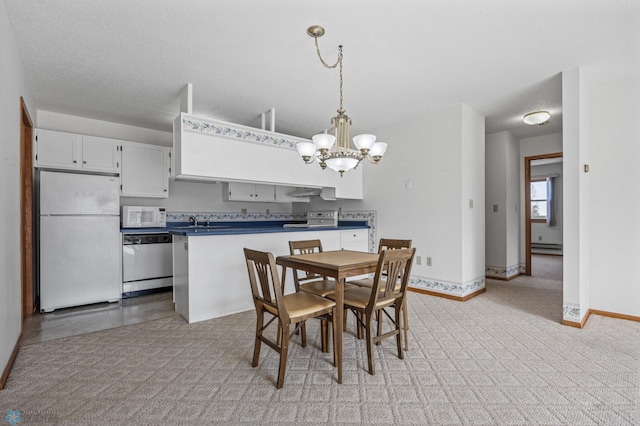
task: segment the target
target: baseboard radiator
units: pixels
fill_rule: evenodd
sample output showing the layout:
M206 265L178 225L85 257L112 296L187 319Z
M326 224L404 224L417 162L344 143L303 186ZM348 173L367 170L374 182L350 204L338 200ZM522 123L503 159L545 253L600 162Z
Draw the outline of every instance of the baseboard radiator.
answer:
M531 248L534 249L547 249L558 250L562 250L562 246L563 247L561 243L548 243L536 242L532 242L531 244Z

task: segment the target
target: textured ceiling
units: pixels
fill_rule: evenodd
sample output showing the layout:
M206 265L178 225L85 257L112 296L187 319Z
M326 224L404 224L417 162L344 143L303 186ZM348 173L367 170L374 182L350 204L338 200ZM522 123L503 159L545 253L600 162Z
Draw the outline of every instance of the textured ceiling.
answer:
M640 0L541 0L533 2L510 0L365 0L337 1L191 0L69 0L64 2L35 0L4 0L29 82L35 95L35 108L168 131L179 110L179 92L186 83L193 83L193 108L196 115L260 127L260 114L275 107L277 132L307 137L327 127L338 106L338 72L325 69L317 58L313 40L305 32L312 23L324 26L327 33L320 41L321 52L328 62L335 62L338 44L344 45L344 107L353 120L352 134L362 133L455 104L465 103L487 117L486 133L507 130L522 138L561 131L561 71L579 66L593 79L619 78L640 73ZM551 110L553 117L545 126L525 126L521 120L524 113L543 108Z

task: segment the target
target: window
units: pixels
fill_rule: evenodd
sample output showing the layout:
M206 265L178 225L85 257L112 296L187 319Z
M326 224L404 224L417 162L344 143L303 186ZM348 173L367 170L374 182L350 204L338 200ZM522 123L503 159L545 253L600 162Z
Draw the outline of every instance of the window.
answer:
M537 179L531 179L530 203L531 207L531 219L533 220L546 221L548 212L548 207L547 178L539 178Z

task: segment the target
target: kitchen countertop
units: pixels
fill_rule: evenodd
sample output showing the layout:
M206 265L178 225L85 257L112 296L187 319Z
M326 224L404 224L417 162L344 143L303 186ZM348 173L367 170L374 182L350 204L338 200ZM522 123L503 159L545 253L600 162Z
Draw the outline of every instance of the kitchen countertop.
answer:
M248 221L246 222L211 222L208 227L201 225L195 228L191 222L173 222L167 223L167 228L125 228L121 229L121 233L152 233L167 232L174 235L191 236L226 235L243 234L293 232L318 231L364 229L370 228L366 221L339 221L338 227L284 228L283 225L296 223L303 224L307 221Z

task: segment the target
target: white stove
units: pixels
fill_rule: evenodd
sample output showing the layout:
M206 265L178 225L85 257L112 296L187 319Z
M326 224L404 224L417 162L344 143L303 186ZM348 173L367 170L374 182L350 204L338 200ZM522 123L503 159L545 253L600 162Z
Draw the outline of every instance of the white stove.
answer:
M286 224L282 226L285 228L307 228L330 227L338 227L338 211L324 211L322 212L307 212L307 223L297 224Z

